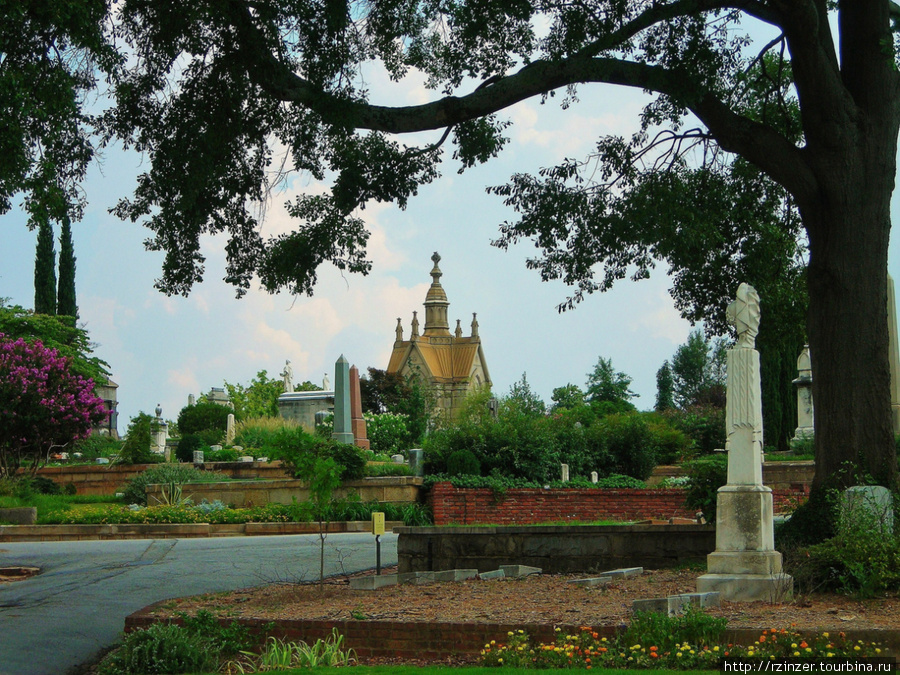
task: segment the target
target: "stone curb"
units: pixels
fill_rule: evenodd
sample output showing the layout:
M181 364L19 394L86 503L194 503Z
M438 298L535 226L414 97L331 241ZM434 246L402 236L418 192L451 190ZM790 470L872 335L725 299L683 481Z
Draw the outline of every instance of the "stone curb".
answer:
M0 525L0 543L52 541L85 540L196 538L237 536L261 536L303 534L314 534L319 532L319 524L314 523L267 523L221 524L196 523L186 524L114 524L92 525ZM329 522L327 533L371 532L371 521ZM388 532L403 525L402 521L389 521L385 525Z

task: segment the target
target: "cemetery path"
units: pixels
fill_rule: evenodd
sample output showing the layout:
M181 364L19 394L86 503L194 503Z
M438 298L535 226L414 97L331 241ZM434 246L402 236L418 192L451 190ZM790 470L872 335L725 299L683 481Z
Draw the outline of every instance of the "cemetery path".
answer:
M297 535L293 536L163 540L80 541L0 544L0 566L40 566L42 574L0 586L0 675L62 675L115 643L120 637L126 616L152 603L179 596L227 591L281 582L309 581L319 573L319 535ZM326 541L326 574L349 573L375 566L374 539L370 534L330 534ZM382 559L385 564L396 564L396 534L382 536Z
M211 598L186 598L153 609L156 616L168 616L181 611L192 613L199 609L218 610L225 608L229 617L260 618L265 620L298 619L346 620L361 619L393 621L613 626L625 623L630 617L632 601L696 591L696 579L702 572L696 569L646 571L640 576L615 582L605 588L576 586L567 582L588 575L538 575L515 579L391 586L372 591L352 590L346 580L333 579L322 595L316 585L272 585ZM834 630L872 628L900 628L900 600L896 597L862 601L838 594L797 595L793 601L781 603L724 603L721 607L708 609L711 614L727 617L729 628L786 628Z

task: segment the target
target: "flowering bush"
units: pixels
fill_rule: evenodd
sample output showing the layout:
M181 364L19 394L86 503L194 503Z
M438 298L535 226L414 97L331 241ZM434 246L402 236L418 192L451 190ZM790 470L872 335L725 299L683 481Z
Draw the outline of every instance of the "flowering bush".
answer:
M105 419L108 413L102 400L95 395L93 380L73 374L70 370L70 359L59 356L57 350L46 348L40 340L30 344L22 339L12 340L0 333L0 478L14 476L20 467L25 466L33 473L48 457L52 449L63 447L90 434L92 427Z
M365 414L364 418L366 422L367 437L370 442L371 449L376 453L381 454L392 455L400 453L409 448L403 447L408 436L408 430L407 426L408 416L403 414L383 413L379 414Z
M567 634L557 628L556 642L533 644L525 631L510 631L505 645L494 641L487 643L481 653L483 666L510 666L522 668L608 668L706 670L718 668L720 660L726 657L754 660L772 660L785 658L817 660L888 656L888 650L873 642L849 641L843 632L833 636L826 632L807 638L795 630L764 630L752 646L679 640L676 634L663 643L633 641L627 634L617 638L602 637L590 627L581 627L577 634Z

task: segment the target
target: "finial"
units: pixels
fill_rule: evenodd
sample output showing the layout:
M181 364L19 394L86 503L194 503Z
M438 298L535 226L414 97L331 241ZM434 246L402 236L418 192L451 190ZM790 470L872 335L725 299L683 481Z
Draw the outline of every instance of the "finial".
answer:
M457 318L455 333L455 337L460 338L462 337L463 333L462 334L461 321Z
M471 336L474 338L479 336L478 331L479 325L477 321L477 313L473 313L473 318L471 326Z
M403 337L402 319L399 316L397 319L397 325L395 330L396 336L396 341L402 341Z
M413 316L411 330L411 339L419 338L419 322L417 316L417 311L413 311Z
M437 253L439 252L434 252L431 258L431 259L434 263L436 267L441 260L441 256Z

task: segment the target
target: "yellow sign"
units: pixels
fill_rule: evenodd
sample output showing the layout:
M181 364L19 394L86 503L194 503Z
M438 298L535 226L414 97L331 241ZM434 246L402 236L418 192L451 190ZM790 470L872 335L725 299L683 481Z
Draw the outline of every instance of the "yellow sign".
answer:
M385 514L382 512L374 512L372 515L372 535L381 535L385 534Z

